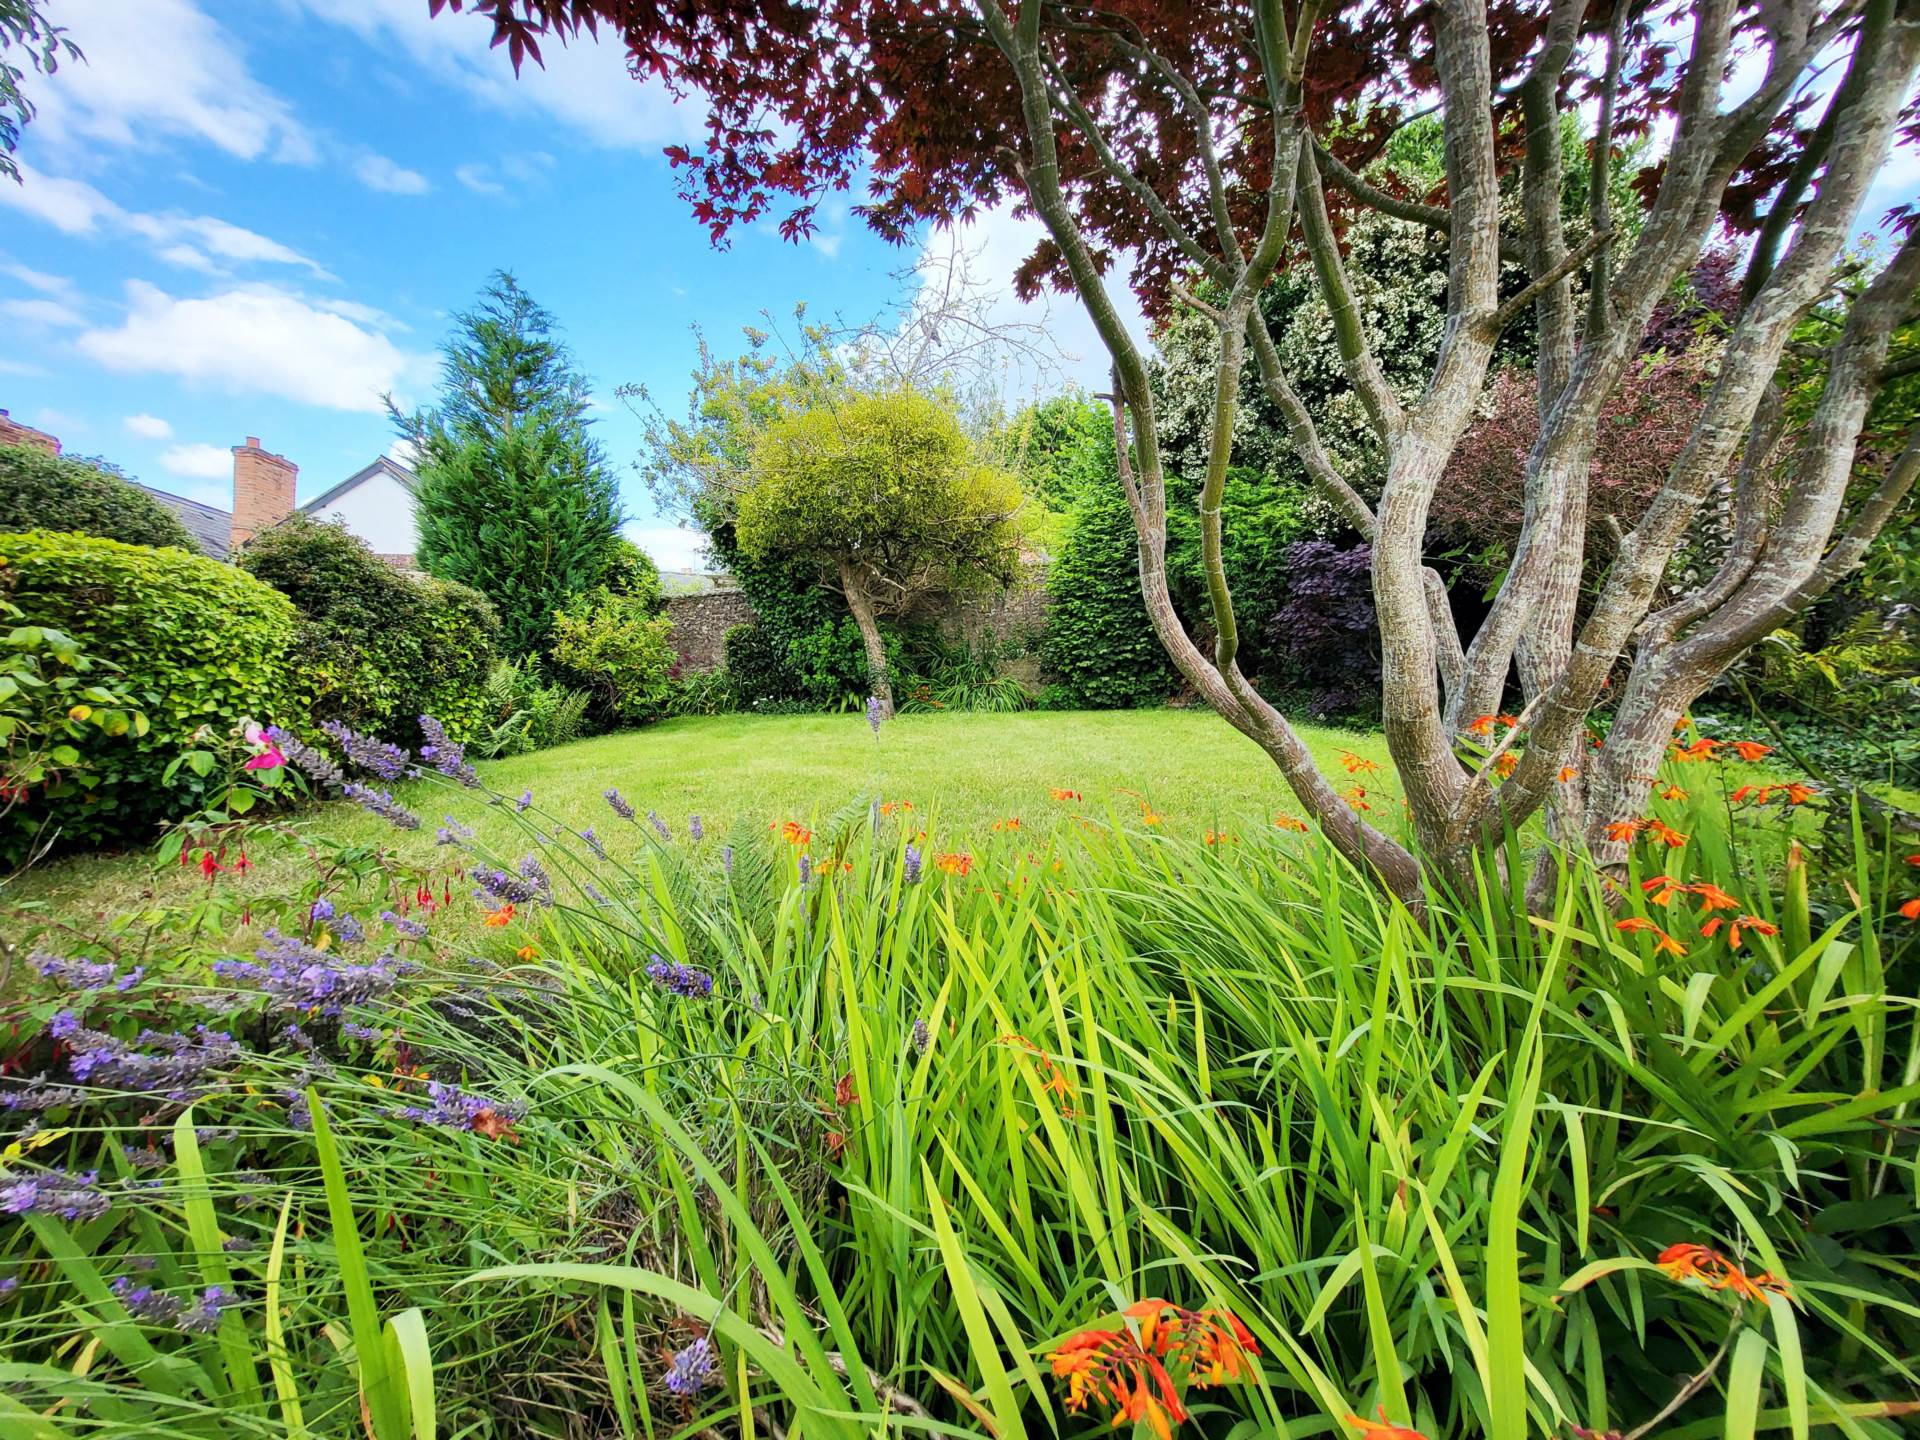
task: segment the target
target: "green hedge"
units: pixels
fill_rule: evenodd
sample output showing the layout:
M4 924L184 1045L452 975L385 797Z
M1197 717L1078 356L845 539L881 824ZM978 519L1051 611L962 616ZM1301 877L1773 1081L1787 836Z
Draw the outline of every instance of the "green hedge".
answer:
M57 783L11 813L0 832L0 846L15 852L48 820L60 828L60 845L137 842L159 821L198 810L223 775L198 776L184 766L168 781L164 771L204 731L223 734L248 718L271 722L302 713L305 702L304 668L295 651L300 619L288 599L242 571L178 549L158 549L87 536L38 532L0 534L0 592L22 611L25 623L54 626L75 638L90 657L117 666L116 683L151 720L147 735L93 739L84 760L99 782L84 792Z
M82 460L50 454L33 447L0 445L0 532L69 531L140 545L196 550L192 538L175 515L148 494L126 480Z
M243 568L290 599L301 615L300 651L310 676L313 721L333 720L409 747L418 740L418 715L435 714L457 741L470 741L487 730L487 680L496 656L499 626L488 600L467 586L399 573L343 527L295 514L254 538L238 559Z

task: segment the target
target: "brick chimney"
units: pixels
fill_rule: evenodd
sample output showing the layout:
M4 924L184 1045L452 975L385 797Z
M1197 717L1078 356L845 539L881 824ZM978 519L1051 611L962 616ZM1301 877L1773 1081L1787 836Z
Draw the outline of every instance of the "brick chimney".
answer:
M0 409L0 445L12 445L33 447L58 456L61 450L60 440L50 434L12 420L7 409Z
M263 450L257 437L248 436L244 445L231 448L234 458L234 490L230 541L235 551L257 534L277 523L294 509L297 466L283 457Z

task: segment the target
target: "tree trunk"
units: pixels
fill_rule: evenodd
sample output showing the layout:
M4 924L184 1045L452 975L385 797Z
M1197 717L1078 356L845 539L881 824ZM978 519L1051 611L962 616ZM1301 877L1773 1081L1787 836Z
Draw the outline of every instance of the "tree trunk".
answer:
M844 564L840 567L842 588L863 641L868 662L869 678L873 696L880 703L882 719L892 718L895 710L893 693L887 665L885 646L878 628L873 606L861 576L853 566Z

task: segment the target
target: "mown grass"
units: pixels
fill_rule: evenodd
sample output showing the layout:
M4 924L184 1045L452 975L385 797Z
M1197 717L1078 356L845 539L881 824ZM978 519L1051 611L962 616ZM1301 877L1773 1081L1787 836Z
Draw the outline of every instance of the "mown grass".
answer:
M643 813L655 809L677 834L695 813L717 833L744 821L819 820L861 797L911 802L915 814L953 835L985 834L1010 817L1041 836L1081 813L1139 818L1145 802L1169 833L1268 825L1276 813L1297 809L1277 771L1254 746L1208 711L902 715L874 735L861 715L733 716L677 720L481 766L489 787L509 796L532 790L544 811L578 829L612 820L603 792L615 786ZM177 903L200 883L197 872L155 870L146 850L62 859L38 867L0 892L0 902L83 923L154 903ZM430 867L435 861L433 831L445 813L480 829L482 841L501 839L503 828L476 794L435 795L404 786L399 795L427 818L423 832L407 837L347 804L332 804L310 820L337 841L394 846L402 859ZM1375 821L1392 827L1400 814L1399 793L1379 734L1310 726L1305 735L1326 773L1367 787ZM305 859L260 848L251 874L221 884L268 895L286 887ZM1341 767L1342 750L1376 761L1382 768L1353 782ZM1068 805L1049 799L1052 788L1080 791L1082 802Z

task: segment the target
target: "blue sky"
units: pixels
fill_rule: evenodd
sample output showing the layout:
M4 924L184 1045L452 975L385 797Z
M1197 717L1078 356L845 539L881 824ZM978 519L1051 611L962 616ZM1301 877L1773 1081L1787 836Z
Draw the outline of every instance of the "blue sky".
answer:
M154 486L226 504L231 447L250 433L299 464L301 498L309 498L387 449L394 438L377 396L389 387L406 403L428 400L449 313L468 304L493 270L506 267L558 318L596 392L601 437L623 472L638 450L639 425L612 396L621 382L644 382L671 410L684 404L697 324L725 350L766 310L785 318L797 301L860 322L885 309L917 254L884 245L835 207L815 240L795 246L758 227L716 252L677 195L660 147L697 136L699 111L630 78L612 46L549 52L546 70L516 78L485 23L463 15L430 20L421 0L58 0L50 8L89 57L49 80L30 77L40 113L20 146L25 185L0 184L0 407L59 436L70 451L109 456ZM663 532L641 487L628 476L628 502L644 540L666 565L686 563L692 541ZM1004 221L988 238L1003 276L1024 252L1023 228Z

